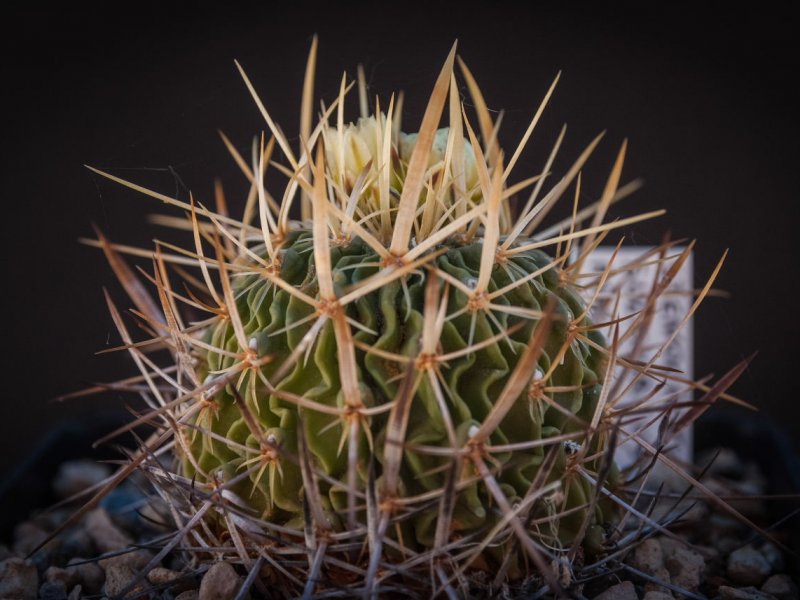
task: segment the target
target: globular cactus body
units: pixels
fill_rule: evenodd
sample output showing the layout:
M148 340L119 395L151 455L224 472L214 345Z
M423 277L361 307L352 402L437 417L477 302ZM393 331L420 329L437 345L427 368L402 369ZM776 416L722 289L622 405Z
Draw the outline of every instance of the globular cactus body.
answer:
M279 454L298 455L299 414L313 462L331 480L321 482L320 491L332 522L343 526L337 514L345 510L347 455L341 444L346 425L340 417L300 406L265 388L266 380L276 389L335 409L343 405L336 338L331 322L322 327L307 359L300 360L279 380L273 379L312 328L313 307L256 274L243 276L236 284L237 309L250 345L241 349L229 320L222 319L208 331L208 342L232 354L206 353L205 372L219 373L236 365L236 356L249 348L274 360L213 396L213 417L198 422L218 436L195 435L192 453L205 473L223 471L228 479L259 454L259 440L252 434L232 394L239 393L278 450L267 470L257 469L238 489L264 520L302 524L303 484L299 466ZM451 448L446 418L463 444L471 428L479 428L505 387L539 320L499 310L492 320L479 308L470 309L470 297L456 288L446 298L446 315L455 317L445 322L436 344L441 355L457 354L439 369L443 408L428 378L421 376L411 402L401 475L403 495L411 497L444 489L449 459L414 451L418 445ZM515 255L493 269L487 291L498 306L535 312L554 302L556 318L535 369L529 373L523 390L489 440L492 445L519 444L582 431L596 410L603 376L603 356L597 349L581 341L570 343L566 324L585 311L583 300L562 280L552 258L537 249ZM398 393L405 365L385 356L387 352L418 361L424 322L425 279L436 276L424 269L401 283L396 280L348 305L347 316L363 326L354 333L359 380L366 407L387 406ZM381 258L358 238L330 248L334 283L340 294L377 274ZM281 248L281 279L312 297L318 296L311 232L302 230L292 233ZM500 470L496 478L513 503L524 497L540 469L546 445L494 454ZM482 247L480 238L467 243L451 240L436 249L435 267L468 288L477 285ZM459 491L453 518L454 529L467 534L497 523L489 493L481 480L474 481ZM583 478L573 476L565 507L580 509L553 525L560 542L571 543L585 515L592 488ZM366 463L373 449L380 474L387 415L374 416L360 442L359 487L366 485ZM438 502L411 518L414 541L432 547ZM548 479L564 481L567 461L564 448ZM543 398L547 388L558 389L549 396L564 412L549 406ZM609 514L590 517L593 526L609 520ZM184 459L186 473L196 475L191 460ZM514 288L513 282L535 273L541 273ZM427 365L413 364L421 374Z

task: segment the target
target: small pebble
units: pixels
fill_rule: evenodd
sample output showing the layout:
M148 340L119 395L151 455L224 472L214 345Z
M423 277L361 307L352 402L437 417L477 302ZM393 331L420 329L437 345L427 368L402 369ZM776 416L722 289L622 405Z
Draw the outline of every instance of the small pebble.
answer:
M175 597L175 600L199 600L199 590L189 590L179 594L179 595Z
M67 600L79 600L83 597L82 590L82 585L76 585L70 592L68 596Z
M87 594L97 594L101 592L105 579L105 572L94 562L83 562L87 559L79 558L73 558L69 563L66 569L76 581L80 583Z
M45 581L41 586L39 590L39 600L67 600L67 588L64 582L56 581Z
M664 555L662 547L658 540L653 538L648 538L634 550L634 554L631 563L634 567L664 583L671 583L671 579L669 571L665 568ZM656 591L668 593L668 589L654 582L648 581L644 584L645 591Z
M699 588L705 569L705 560L701 554L689 548L674 540L667 538L660 539L666 556L665 565L670 574L672 584L689 591L695 591Z
M54 566L51 566L45 571L44 576L46 581L52 583L63 583L66 588L70 587L75 583L77 583L77 579L74 573L62 568Z
M628 581L624 581L607 589L599 595L595 597L595 600L638 600L638 596L632 582Z
M761 588L762 592L769 594L781 600L796 600L800 597L800 593L797 586L788 574L777 574L768 578Z
M102 553L113 552L125 549L132 545L133 539L113 523L105 509L99 508L89 512L85 520L85 528L98 550Z
M35 565L29 561L26 561L20 558L10 558L0 562L0 598L6 599L27 600L36 600L38 591L39 584L38 573Z
M118 596L130 583L134 578L136 574L131 568L125 565L111 565L105 572L106 578L103 590L106 596L110 598ZM136 590L132 590L128 595L133 595Z
M724 600L776 600L774 596L761 592L757 588L750 586L748 587L738 588L727 586L720 586L718 590L720 597Z
M218 562L211 566L202 579L199 591L199 600L234 600L241 585L241 579L230 564L226 562Z
M69 461L62 464L53 482L53 489L58 498L67 498L84 491L111 475L111 468L106 465L85 459L83 460Z
M747 586L760 586L770 574L771 568L766 558L760 553L750 546L746 546L731 553L727 562L727 575L734 582L740 585Z
M648 538L635 548L631 562L634 567L650 575L654 575L656 572L664 567L664 553L661 545L656 538Z

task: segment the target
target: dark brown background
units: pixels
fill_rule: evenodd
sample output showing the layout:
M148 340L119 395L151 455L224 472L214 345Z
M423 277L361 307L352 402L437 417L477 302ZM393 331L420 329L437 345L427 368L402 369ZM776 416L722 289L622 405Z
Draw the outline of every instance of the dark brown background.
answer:
M795 439L800 433L795 348L798 343L795 231L797 224L798 107L796 21L761 2L751 11L673 9L647 13L617 4L615 10L574 4L561 10L490 3L439 5L296 4L292 9L262 6L201 10L131 4L121 16L101 9L19 10L5 16L2 25L3 122L0 166L2 170L3 348L0 472L23 459L47 429L73 415L86 421L123 401L114 394L57 406L48 401L89 381L114 379L134 372L126 357L92 354L119 341L104 305L101 287L107 285L123 307L128 305L99 252L77 244L96 221L115 241L145 245L162 232L146 222L146 214L161 209L156 203L93 176L81 166L86 162L165 192L209 198L214 177L220 175L236 207L246 188L215 133L220 127L243 149L264 125L234 67L233 58L240 59L272 113L290 137L296 135L303 67L312 33L320 33L318 95L329 100L335 96L342 72L365 64L372 91L386 101L393 90L406 90L405 128L416 128L436 74L454 39L483 88L490 108L507 110L501 137L505 148L514 146L557 70L564 70L561 83L531 145L516 170L517 178L540 167L563 122L570 125L559 169L603 128L609 134L584 175L586 198L597 196L622 138L631 140L624 178L643 177L647 186L614 214L667 207L668 216L628 232L635 243L656 243L668 228L675 237L698 238L696 269L698 281L709 274L725 248L732 249L718 286L731 292L730 300L709 299L696 318L697 374L720 374L757 349L760 353L734 390L777 420Z

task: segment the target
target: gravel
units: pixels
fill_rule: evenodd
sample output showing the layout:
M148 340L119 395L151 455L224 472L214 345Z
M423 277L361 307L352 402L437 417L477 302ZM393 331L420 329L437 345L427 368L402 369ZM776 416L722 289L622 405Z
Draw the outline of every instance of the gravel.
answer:
M752 546L746 546L736 550L729 555L727 563L727 575L733 582L744 586L760 586L770 574L771 570L771 566L765 557Z
M51 532L71 516L76 506L45 512L18 524L9 545L0 544L0 599L78 600L114 596L125 590L151 559L170 528L166 527L163 500L144 498L141 485L125 482L97 507L45 545L28 561L25 555L46 541ZM752 544L741 548L742 540L751 538L752 532L736 520L700 501L691 514L705 516L673 528L670 536L657 531L634 547L624 560L635 570L628 576L619 561L608 564L614 571L584 584L584 596L604 600L670 600L687 594L719 600L798 600L798 586L784 573L784 557L777 545L753 538ZM156 600L234 600L243 581L242 570L231 562L218 560L210 566L195 563L190 555L171 551L126 595ZM74 490L79 483L85 487L107 476L104 468L94 471L86 464L62 467L56 484L63 495ZM732 464L728 455L725 471L746 475L749 469Z

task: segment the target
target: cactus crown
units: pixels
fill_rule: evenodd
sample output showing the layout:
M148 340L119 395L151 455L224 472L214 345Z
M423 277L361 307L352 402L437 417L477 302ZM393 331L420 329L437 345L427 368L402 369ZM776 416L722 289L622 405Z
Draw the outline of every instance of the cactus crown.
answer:
M175 365L164 370L143 359L110 300L114 320L141 367L154 413L165 426L140 460L171 439L180 462L178 474L159 474L179 489L182 512L207 515L197 538L214 547L230 536L235 554L247 565L269 545L274 572L293 593L334 589L388 591L395 580L425 591L431 567L439 589L451 591L470 569L499 569L501 581L538 571L556 591L563 583L549 565L571 563L578 552L603 553L616 506L626 504L612 489L616 477L609 438L614 398L603 381L619 360L587 316L613 268L579 278L584 260L609 231L662 213L658 211L604 224L608 207L633 189L619 184L626 145L621 149L599 201L579 212L580 172L601 137L594 139L562 178L544 191L564 130L540 174L510 186L509 176L556 86L551 86L510 159L498 148L497 129L470 71L460 64L478 116L475 129L460 102L454 76L455 46L443 64L417 134L401 133L401 99L368 113L363 77L359 78L361 117L356 124L345 125L346 80L337 99L311 124L316 39L309 59L297 151L273 121L242 69L242 74L272 134L255 143L250 164L223 138L252 185L241 221L229 217L220 187L216 209L163 196L102 172L96 172L185 210L193 250L158 249L154 277L160 301L153 301L105 237L98 240L158 342L170 348ZM575 184L575 211L569 220L539 231L547 212ZM273 166L289 178L279 202L264 186L265 172ZM168 267L196 266L188 294L172 286ZM181 307L208 315L188 322ZM524 192L515 218L509 198ZM625 364L645 377L651 365ZM277 145L290 166L272 161Z

